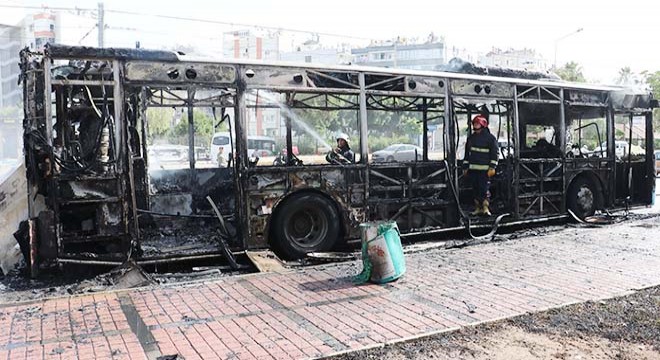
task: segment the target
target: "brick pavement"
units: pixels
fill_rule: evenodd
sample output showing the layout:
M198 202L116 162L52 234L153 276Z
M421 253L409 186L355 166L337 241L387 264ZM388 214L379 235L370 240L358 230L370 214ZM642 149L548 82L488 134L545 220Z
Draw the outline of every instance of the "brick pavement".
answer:
M6 304L0 306L0 359L142 359L177 353L188 359L291 359L319 357L450 330L459 327L578 302L622 295L633 289L660 284L660 227L639 222L596 229L567 228L556 234L453 250L427 250L406 255L408 273L397 282L385 285L352 285L350 278L362 269L358 262L308 268L281 274L258 274L190 284L42 300L24 304Z

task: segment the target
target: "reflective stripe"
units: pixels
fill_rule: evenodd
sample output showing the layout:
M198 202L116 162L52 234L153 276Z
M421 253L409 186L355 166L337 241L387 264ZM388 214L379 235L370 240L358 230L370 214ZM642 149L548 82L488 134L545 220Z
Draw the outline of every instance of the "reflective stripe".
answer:
M496 165L498 164L498 161L496 160L491 160L490 163Z
M470 170L487 170L489 169L489 165L488 165L470 164L469 167Z
M491 150L487 148L473 147L472 146L471 151L473 151L483 153L489 153L490 151Z

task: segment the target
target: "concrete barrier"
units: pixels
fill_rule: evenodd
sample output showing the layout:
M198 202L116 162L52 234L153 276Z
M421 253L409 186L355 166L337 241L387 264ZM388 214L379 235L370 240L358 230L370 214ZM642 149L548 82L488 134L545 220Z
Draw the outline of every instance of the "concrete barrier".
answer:
M16 266L22 256L18 245L12 234L18 229L19 222L27 219L28 215L27 198L27 189L26 170L24 164L21 163L8 170L8 175L0 179L0 270L5 274Z

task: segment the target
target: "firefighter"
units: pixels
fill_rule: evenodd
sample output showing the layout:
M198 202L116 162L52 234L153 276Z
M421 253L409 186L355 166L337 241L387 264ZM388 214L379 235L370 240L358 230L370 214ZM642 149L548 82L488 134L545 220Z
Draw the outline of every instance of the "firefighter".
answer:
M331 163L340 163L345 164L354 162L354 154L350 148L348 140L348 135L344 133L340 133L336 138L337 142L337 147L326 155L326 160Z
M221 145L218 149L218 152L216 156L216 160L218 165L218 167L227 167L227 160L224 154L224 149Z
M473 190L473 198L475 206L475 210L471 215L481 215L490 216L488 193L490 184L489 179L495 175L498 161L498 147L496 138L490 132L488 128L488 121L486 117L482 115L477 115L472 120L472 126L473 132L468 137L465 148L465 154L463 164L463 175L467 176Z

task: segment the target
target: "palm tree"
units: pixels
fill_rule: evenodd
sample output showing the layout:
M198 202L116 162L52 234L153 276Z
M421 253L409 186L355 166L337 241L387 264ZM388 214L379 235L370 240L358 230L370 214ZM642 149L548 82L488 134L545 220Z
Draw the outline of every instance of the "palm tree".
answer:
M618 77L616 81L617 84L626 84L630 83L632 79L632 74L633 76L631 69L627 66L622 68L619 71Z
M568 81L579 82L587 82L582 72L582 67L577 63L573 61L565 64L564 66L557 69L556 72L557 75L564 80Z

